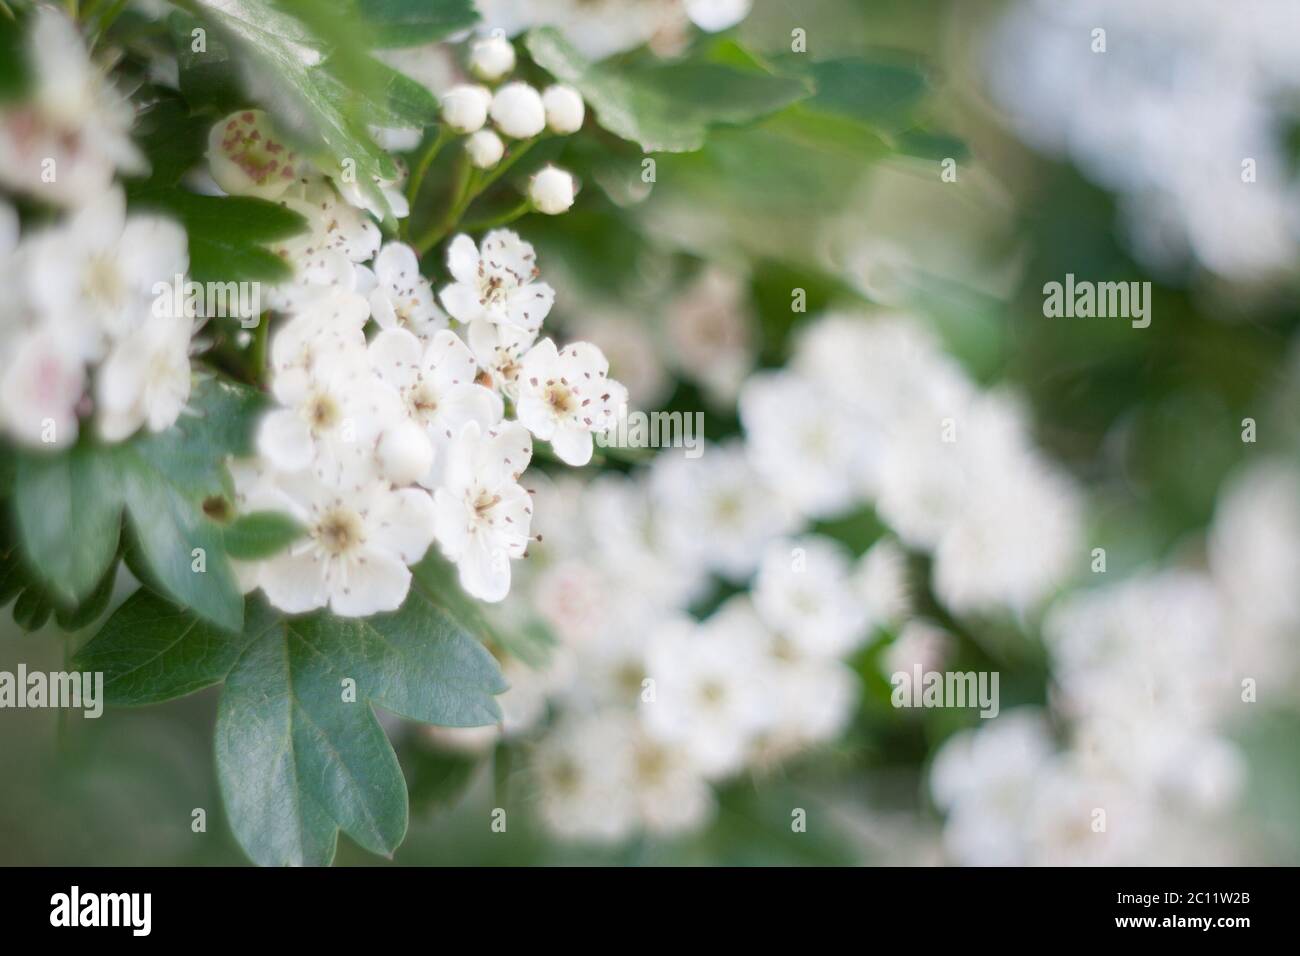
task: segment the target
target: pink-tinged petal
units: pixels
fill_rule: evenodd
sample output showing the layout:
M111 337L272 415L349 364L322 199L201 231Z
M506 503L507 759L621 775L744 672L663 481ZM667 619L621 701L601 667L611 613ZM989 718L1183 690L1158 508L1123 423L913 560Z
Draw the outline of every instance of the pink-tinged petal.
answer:
M290 550L270 559L264 563L260 576L260 583L269 601L276 607L289 613L300 613L324 606L327 600L325 562L309 551L296 555Z
M463 323L469 323L484 317L484 311L475 288L471 284L463 283L456 283L444 287L439 294L440 301L449 315Z
M569 423L563 423L556 429L551 441L553 450L560 459L571 466L580 467L589 463L593 454L593 439L591 433L585 429Z
M495 603L504 599L509 591L511 580L510 560L504 550L488 548L481 538L475 537L457 563L460 583L468 594L486 602Z
M288 409L278 409L270 412L264 417L258 431L257 441L259 452L277 467L287 471L299 470L308 466L314 457L314 444L308 425L295 411Z
M447 266L450 273L457 283L473 286L476 282L480 256L476 245L468 235L460 234L453 239L448 248Z
M346 581L331 581L330 607L333 612L343 617L362 617L377 613L392 611L401 606L409 590L411 575L409 570L401 560L379 549L370 548L365 551L363 558L348 565Z
M384 496L378 508L370 517L369 540L377 547L393 554L407 564L413 564L420 560L434 539L437 528L437 509L431 496L423 490L405 488Z

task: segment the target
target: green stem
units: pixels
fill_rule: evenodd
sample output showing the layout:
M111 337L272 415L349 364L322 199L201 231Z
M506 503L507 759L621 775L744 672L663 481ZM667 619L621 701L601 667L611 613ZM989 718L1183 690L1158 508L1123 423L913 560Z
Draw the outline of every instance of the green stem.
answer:
M545 137L545 133L529 140L518 143L513 151L487 173L481 185L480 192L487 189L525 155L538 142Z
M417 253L422 255L434 246L455 227L469 203L478 192L480 171L470 165L464 153L457 160L456 178L451 193L452 198L444 215L433 223L423 236L414 243Z
M446 125L440 125L434 139L419 160L413 171L407 187L407 198L413 212L419 193L428 170L436 157L450 137Z
M533 207L530 199L525 198L513 208L495 217L463 223L461 227L463 231L472 232L479 232L506 225L516 220L530 211Z
M485 173L475 168L468 180L461 178L456 191L456 199L451 205L446 216L415 243L416 251L422 254L430 249L456 228L465 212L475 199L488 189L522 158L537 143L548 135L544 133L532 139L520 142L496 167Z

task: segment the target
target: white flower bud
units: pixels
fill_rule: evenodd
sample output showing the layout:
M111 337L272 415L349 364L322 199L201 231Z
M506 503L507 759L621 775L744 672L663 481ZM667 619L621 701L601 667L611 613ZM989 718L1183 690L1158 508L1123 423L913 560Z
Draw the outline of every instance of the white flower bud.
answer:
M497 90L491 102L490 114L493 121L504 134L519 139L525 139L537 135L545 128L546 116L541 96L533 87L521 82L511 82Z
M545 110L547 124L552 131L562 135L577 132L583 124L585 113L583 100L578 91L568 85L556 84L545 89L542 98Z
M576 189L576 185L573 176L569 173L556 167L548 165L539 171L531 178L529 188L529 198L536 209L544 214L557 215L566 211L573 205Z
M493 130L483 129L470 136L466 142L465 147L473 166L480 169L488 169L496 165L502 158L504 151L504 145L501 139Z
M486 87L464 84L459 84L448 90L441 98L443 120L450 128L459 133L466 134L476 132L486 123L488 107L492 102L492 94Z
M493 35L474 43L471 50L469 61L470 70L479 78L485 81L492 82L499 80L515 68L516 56L513 46L503 35Z
M405 485L413 483L427 476L433 463L434 451L431 443L423 428L412 421L406 420L387 428L381 436L375 453L382 475L396 485Z

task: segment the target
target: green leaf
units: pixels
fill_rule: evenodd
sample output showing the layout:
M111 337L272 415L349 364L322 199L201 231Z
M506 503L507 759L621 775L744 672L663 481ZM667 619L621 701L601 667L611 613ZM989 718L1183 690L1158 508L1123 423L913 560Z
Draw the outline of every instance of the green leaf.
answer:
M576 87L590 104L600 125L614 134L639 144L646 152L688 152L701 149L711 126L749 124L813 94L812 84L803 78L778 76L721 62L683 62L649 66L619 66L589 63L553 28L542 28L529 32L525 43L534 61L560 80Z
M371 708L372 703L413 719L452 726L475 726L498 721L501 713L492 696L506 689L493 657L420 592L413 592L399 611L366 619L342 619L325 612L294 618L279 617L264 630L265 614L274 614L259 600L250 600L247 630L260 629L229 674L218 713L216 748L220 784L236 837L254 862L269 865L325 865L332 860L339 828L371 852L390 856L405 835L408 792L396 757ZM355 701L344 697L345 679L355 681Z
M139 115L136 130L136 139L146 155L150 168L148 176L143 180L147 188L162 188L175 186L189 170L202 162L207 146L207 135L213 121L211 117L192 115L183 102L173 95L165 95L155 103L143 110Z
M156 435L143 433L122 444L94 451L98 473L105 476L103 486L94 493L114 502L117 515L125 504L135 548L127 563L153 586L218 626L233 630L240 629L244 602L223 546L221 530L203 511L204 499L229 493L230 479L223 462L227 456L249 453L254 418L263 398L251 389L208 379L195 389L186 412L170 429Z
M361 0L359 11L376 48L408 47L430 43L472 26L480 20L471 0Z
M30 81L27 59L26 39L22 21L0 13L0 102L6 102L20 98L26 91Z
M124 456L120 461L122 484L131 527L152 580L168 594L211 622L230 630L236 630L242 625L243 601L238 582L224 552L221 529L204 515L198 503L188 498L166 477L147 467L139 456Z
M114 473L99 450L82 444L65 453L52 455L24 454L18 458L14 502L21 547L43 587L60 602L74 606L89 595L100 581L116 553L121 521L121 497Z
M226 456L244 457L254 453L254 423L265 407L266 397L250 387L208 378L195 386L185 412L171 428L155 435L143 433L121 448L140 458L143 464L160 472L187 497L195 500L228 493L231 487L224 461Z
M238 560L256 560L272 556L303 534L303 528L285 513L268 511L251 513L240 517L224 529L224 541L227 554Z
M73 657L73 666L81 670L105 673L105 702L120 706L151 704L183 696L223 681L247 646L276 624L276 616L250 601L249 614L244 629L236 634L215 628L186 609L180 608L145 588L140 588L115 610L93 638Z
M74 607L56 607L55 617L59 627L66 631L73 631L87 626L100 617L109 605L117 575L117 565L115 560L104 575L100 582L87 598Z
M197 282L278 281L290 277L290 269L280 258L265 248L263 244L287 238L305 230L308 224L301 215L276 203L250 197L221 197L201 195L174 189L132 189L129 194L133 207L149 207L172 215L184 225L189 238L190 278Z
M912 125L915 110L929 91L929 84L924 74L912 64L869 60L857 57L812 61L803 55L788 54L775 60L775 67L789 74L806 77L815 84L815 94L803 104L807 109L850 118L888 132L896 131Z
M374 142L368 132L362 94L339 98L339 83L331 81L327 60L336 65L366 63L356 49L331 48L298 18L288 14L268 0L192 0L193 11L206 21L232 49L245 68L246 88L261 100L285 134L295 139L323 170L339 169L346 159L355 163L358 184L383 205L382 193L373 186L373 177L394 180L398 172L392 158ZM349 80L344 86L350 90L357 86ZM313 15L305 6L302 15Z

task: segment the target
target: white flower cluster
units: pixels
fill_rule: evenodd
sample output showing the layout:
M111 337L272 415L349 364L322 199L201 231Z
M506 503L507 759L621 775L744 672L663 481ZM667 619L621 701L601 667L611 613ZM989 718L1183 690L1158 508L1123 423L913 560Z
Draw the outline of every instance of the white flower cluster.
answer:
M141 172L145 164L127 135L135 114L89 59L75 27L62 14L43 6L35 9L29 38L34 90L18 105L0 108L0 184L66 210L60 220L22 235L14 209L0 202L0 283L6 291L0 303L0 431L24 445L49 448L67 447L77 441L81 418L92 415L101 440L119 442L143 427L159 432L175 422L188 400L191 386L190 349L195 320L170 308L174 296L159 294L159 283L169 288L188 271L187 236L179 224L159 216L127 213L124 194L113 182L116 172Z
M146 173L147 163L129 136L136 115L131 104L112 87L101 68L91 60L75 24L53 6L39 5L33 9L27 40L27 64L32 74L32 87L20 100L0 106L0 185L47 203L76 208L110 189L116 175Z
M809 518L828 518L864 501L872 502L880 516L911 548L934 552L934 591L950 610L964 615L1005 607L1024 612L1045 599L1076 568L1080 568L1081 498L1073 483L1034 449L1022 411L1010 394L982 391L916 322L898 314L868 321L851 314L832 314L811 325L798 344L790 371L755 375L743 389L739 405L756 468L773 484L785 489L798 513Z
M1024 0L1012 7L993 33L987 58L992 92L1005 105L1018 131L1034 146L1070 157L1087 176L1121 195L1121 211L1137 254L1155 268L1176 268L1189 258L1224 278L1249 282L1281 274L1293 266L1300 243L1300 196L1289 173L1287 130L1295 120L1294 102L1300 87L1300 17L1292 0L1254 0L1234 6L1210 0L1158 0L1137 4L1121 0L1090 0L1069 4Z
M460 83L449 88L441 95L442 119L453 132L466 136L465 148L474 167L488 171L502 161L507 149L502 136L516 140L529 140L547 131L564 136L580 130L586 117L582 96L570 86L554 83L541 93L523 81L501 82L515 69L516 53L508 40L498 34L474 42L469 57L469 70L484 84L500 84L493 90L487 85ZM562 214L572 206L578 188L573 174L549 164L530 178L528 196L533 209L548 215ZM489 117L496 130L485 127Z
M1254 706L1296 707L1300 656L1294 638L1300 615L1295 589L1286 585L1300 566L1300 470L1275 461L1250 467L1223 491L1209 535L1210 572L1179 569L1148 571L1115 584L1068 596L1051 609L1045 628L1057 690L1052 699L1064 746L1057 746L1044 715L1030 710L1008 712L977 730L964 732L947 742L934 761L930 782L936 803L947 812L944 843L951 858L962 865L1058 864L1233 863L1242 841L1227 814L1245 786L1245 760L1231 739L1234 724Z
M770 507L771 491L750 467L740 446L709 447L697 461L665 450L649 469L632 476L604 475L586 487L571 479L537 489L545 538L522 591L560 641L547 667L535 671L507 660L512 688L501 698L508 737L532 731L550 702L561 714L533 748L540 814L557 836L612 842L639 832L673 834L700 827L713 811L712 786L750 768L764 768L841 733L858 698L857 679L845 661L886 620L870 611L880 590L879 558L895 545L886 539L856 563L833 541L818 536L786 537L791 523ZM753 591L730 598L700 622L687 609L707 591L714 573L753 580ZM880 602L890 616L902 609Z
M567 483L539 491L546 540L524 590L561 645L549 668L531 675L520 667L504 700L507 735L520 734L541 719L548 698L562 715L535 746L541 815L558 835L612 841L639 830L668 834L703 824L713 803L708 784L783 761L841 734L860 696L857 677L846 661L882 627L899 627L898 653L917 658L942 654L942 632L911 620L907 561L901 542L886 535L855 560L837 541L799 529L874 502L911 547L938 551L936 588L959 609L1031 608L1067 573L1078 536L1076 492L1030 449L1023 424L1004 410L1004 400L981 393L913 323L899 316L877 320L830 314L811 325L788 371L756 373L739 391L744 440L705 446L698 460L664 450L646 471L626 477L604 476L583 490ZM698 621L688 612L720 579L747 588ZM913 490L894 478L888 508L882 490L894 457L906 460L919 485ZM1033 527L1003 546L1028 552L1002 556L993 527ZM986 550L958 549L951 541L987 535ZM945 418L955 421L956 441L945 442Z
M410 570L435 540L458 568L463 589L484 601L500 601L510 590L511 562L525 555L534 508L519 479L531 461L534 437L551 442L557 458L574 466L591 459L594 435L608 430L626 399L624 387L608 378L606 361L597 346L580 342L559 348L549 339L536 340L555 297L551 287L540 281L534 249L512 232L496 229L477 246L467 234L454 237L447 256L451 280L436 297L411 248L397 241L383 242L380 228L360 202L298 158L259 111L242 111L216 124L209 143L213 179L228 192L274 198L305 216L309 229L277 248L295 274L269 298L285 318L270 343L270 390L277 404L259 424L256 461L235 463L240 509L288 511L305 529L299 541L274 558L239 568L246 589L261 587L273 605L295 614L328 605L336 615L359 616L396 609L410 590ZM372 318L379 330L368 340L364 330Z

